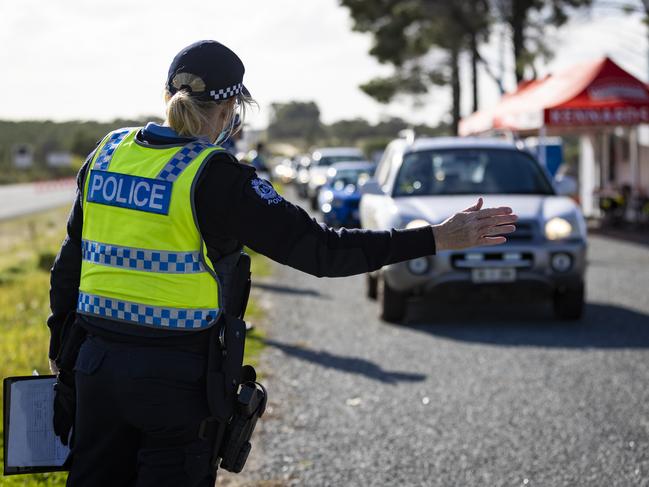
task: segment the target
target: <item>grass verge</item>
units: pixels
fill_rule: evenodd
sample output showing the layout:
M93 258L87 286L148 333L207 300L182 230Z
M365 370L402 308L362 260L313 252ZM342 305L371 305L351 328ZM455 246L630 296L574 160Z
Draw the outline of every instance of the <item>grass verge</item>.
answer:
M65 235L65 225L68 209L56 209L48 212L7 221L0 221L0 337L0 376L29 375L34 369L43 374L49 373L47 359L49 336L46 320L49 314L49 269ZM258 365L258 357L263 347L264 331L258 327L264 311L251 299L246 317L255 323L256 327L247 337L246 343L245 362L254 366ZM0 486L13 487L18 486L27 487L42 486L59 487L65 485L66 474L60 473L0 477ZM270 274L270 265L265 257L251 251L253 276L259 277ZM0 424L0 446L4 448L2 441L2 424Z

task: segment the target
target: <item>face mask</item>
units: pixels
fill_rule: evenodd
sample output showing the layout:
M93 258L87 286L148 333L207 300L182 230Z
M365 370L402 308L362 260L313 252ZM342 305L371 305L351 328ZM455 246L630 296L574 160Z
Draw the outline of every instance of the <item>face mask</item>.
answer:
M233 130L236 116L232 115L228 123L228 126L222 130L217 138L214 143L214 145L219 145L225 141L231 134Z

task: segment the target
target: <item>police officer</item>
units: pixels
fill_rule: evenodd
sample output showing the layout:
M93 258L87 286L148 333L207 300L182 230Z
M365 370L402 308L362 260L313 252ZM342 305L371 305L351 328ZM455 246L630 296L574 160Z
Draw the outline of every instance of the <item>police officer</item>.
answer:
M205 365L209 331L220 319L228 289L214 271L220 260L246 245L274 260L316 276L340 277L367 272L388 264L435 253L436 250L502 243L516 218L509 208L481 209L482 202L436 226L391 231L333 230L317 223L305 211L282 198L267 181L258 178L253 167L242 164L217 145L231 134L236 113L243 119L251 97L243 84L244 64L234 52L216 41L201 41L184 48L172 61L166 85L166 124L116 130L103 139L79 172L77 197L68 222L68 233L51 273L50 360L55 359L62 344L61 333L72 315L87 334L75 363L76 407L71 469L68 480L69 486L209 486L215 482L209 463L212 445L198 436L199 424L209 414L205 389Z

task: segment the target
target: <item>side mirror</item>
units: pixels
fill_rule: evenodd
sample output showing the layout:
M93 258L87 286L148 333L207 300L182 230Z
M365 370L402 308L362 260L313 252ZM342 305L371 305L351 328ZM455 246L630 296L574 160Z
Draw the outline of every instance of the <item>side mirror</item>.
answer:
M373 194L380 195L385 194L376 179L368 179L363 185L359 187L360 192L362 195L367 194Z
M570 176L565 175L555 178L555 187L559 195L565 196L569 196L577 194L578 190L578 185L576 179Z

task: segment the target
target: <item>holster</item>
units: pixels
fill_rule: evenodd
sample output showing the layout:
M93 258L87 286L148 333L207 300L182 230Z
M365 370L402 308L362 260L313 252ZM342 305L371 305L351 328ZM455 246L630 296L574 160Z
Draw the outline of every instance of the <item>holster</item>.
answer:
M258 418L263 414L266 404L266 391L256 380L256 374L252 366L243 366L246 328L244 317L250 289L250 260L248 255L242 252L235 256L228 256L217 263L215 267L225 293L222 298L225 306L219 321L210 332L210 339L207 372L207 397L211 416L202 421L199 436L203 439L209 439L214 445L211 465L215 472L220 466L229 471L237 473L242 470L251 447L249 441Z
M222 305L225 312L231 316L244 319L251 287L251 263L249 255L241 251L237 251L222 257L213 265L220 282L220 291L222 294Z

